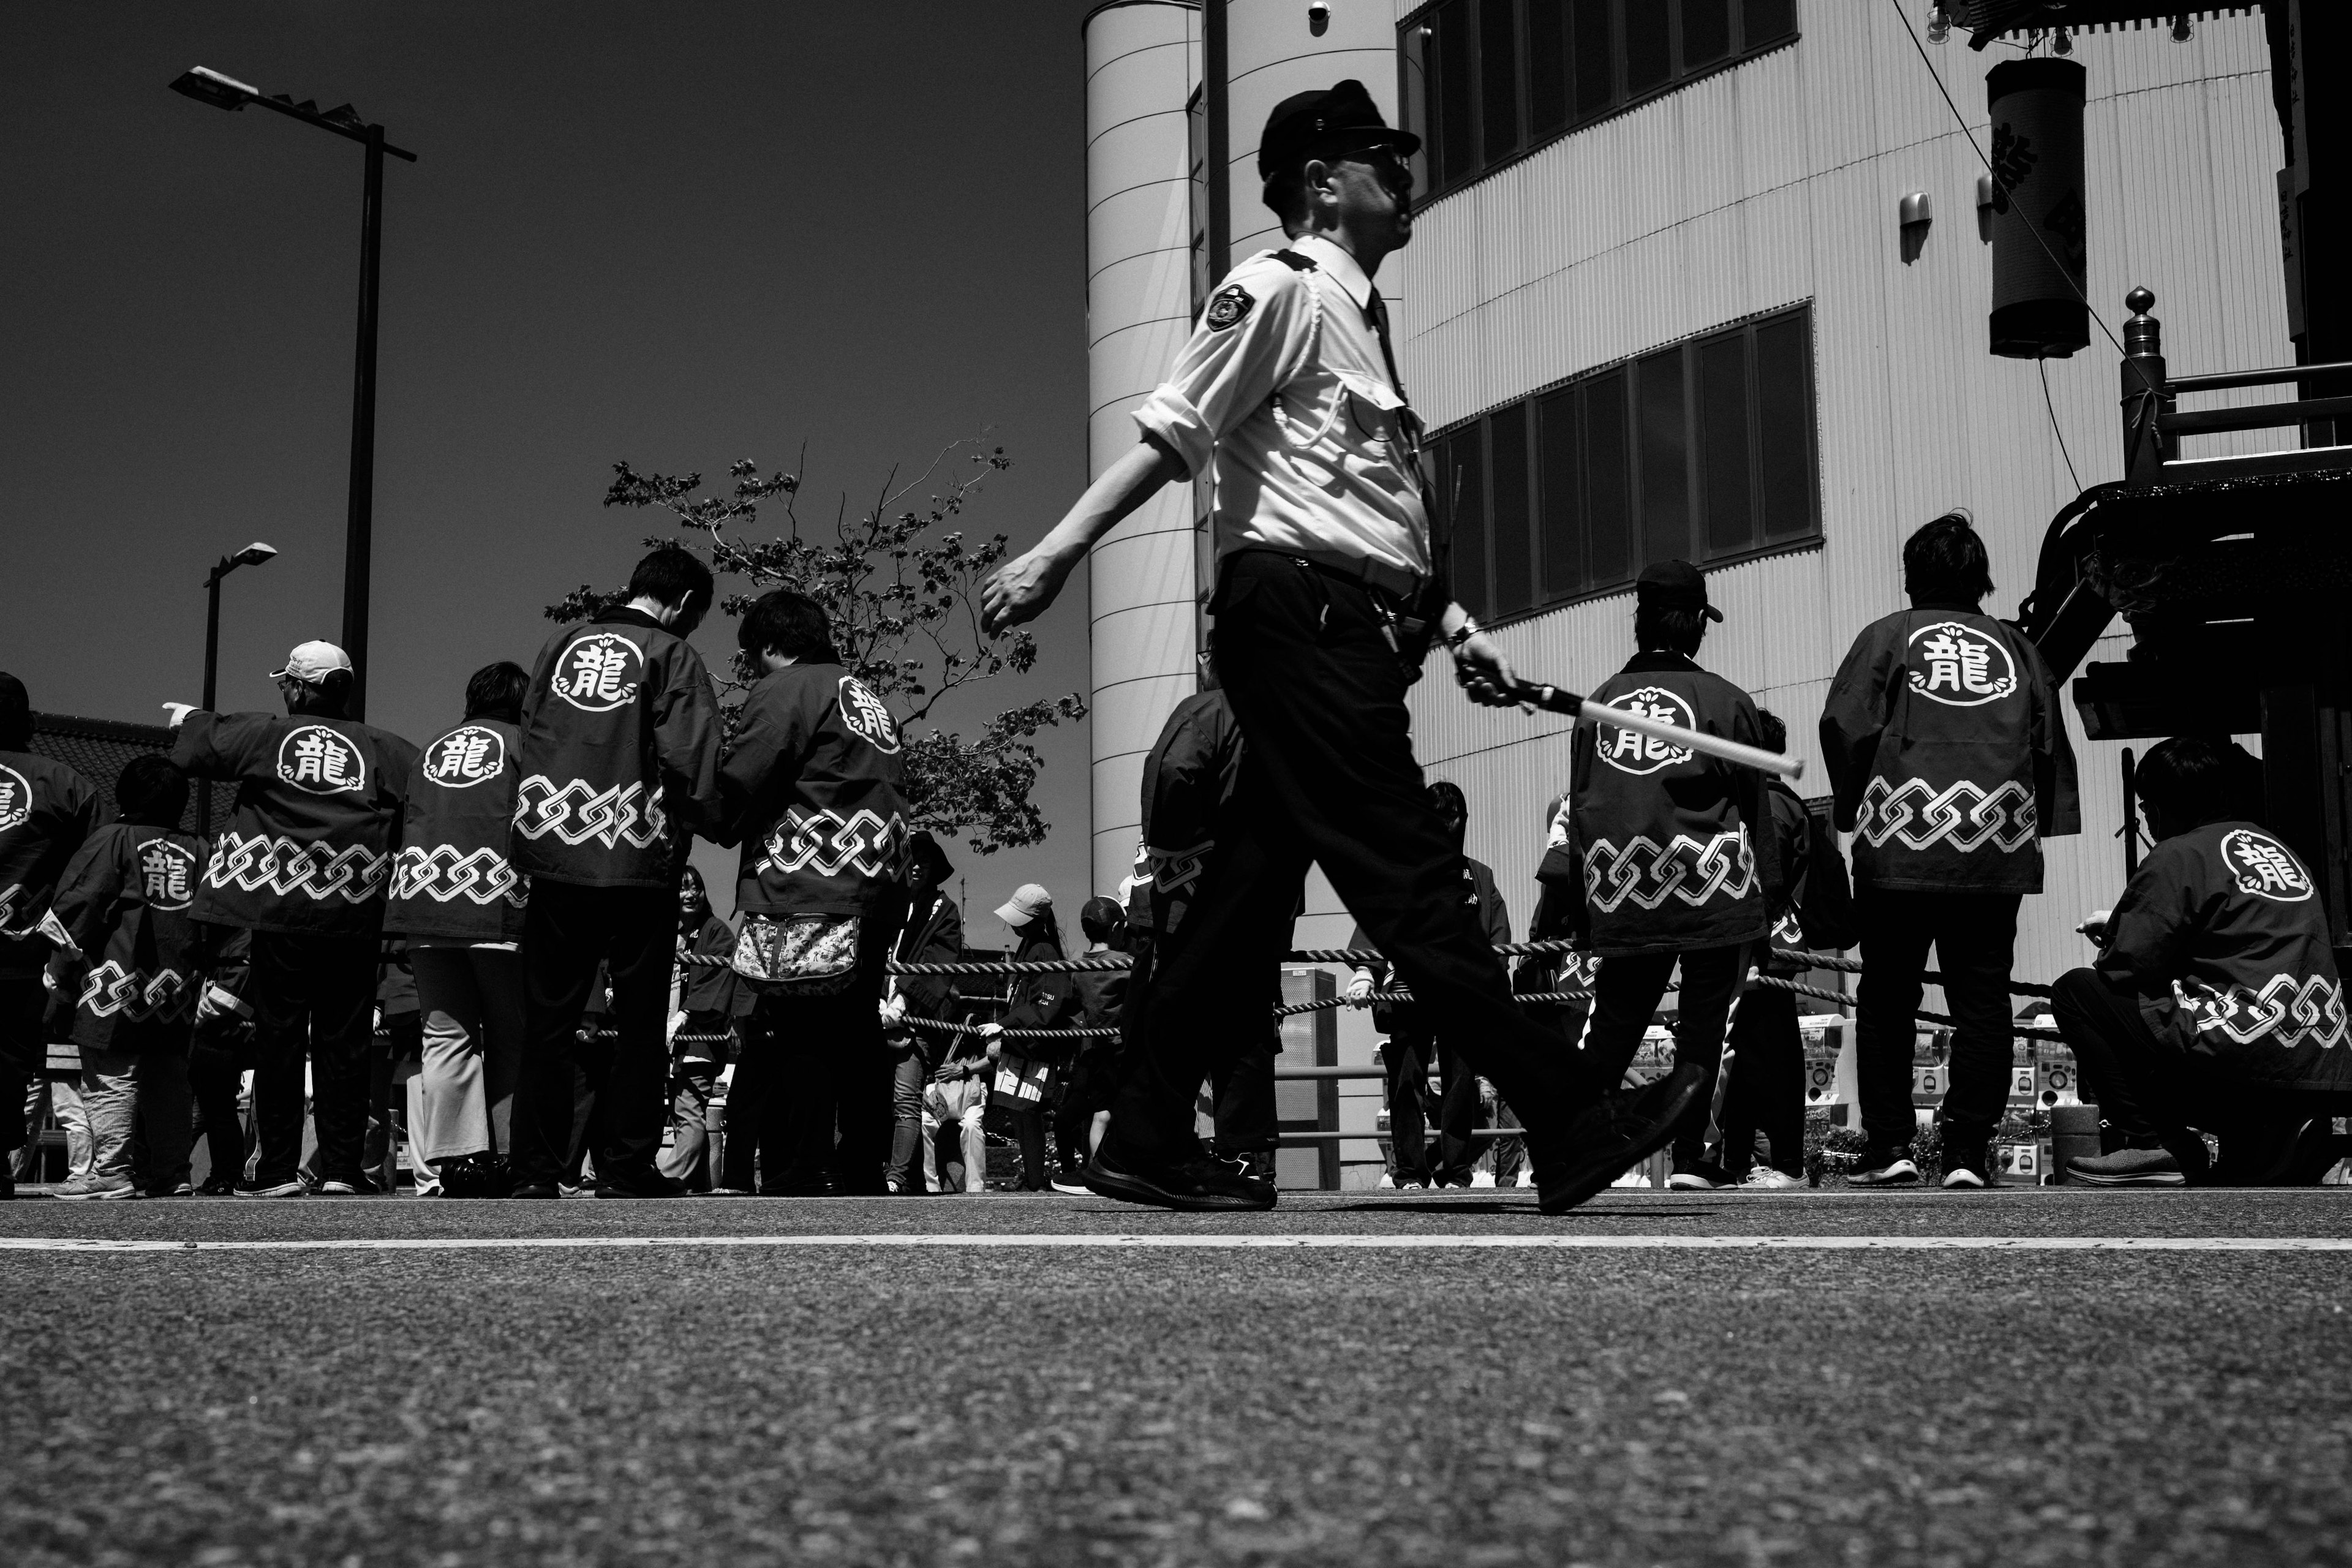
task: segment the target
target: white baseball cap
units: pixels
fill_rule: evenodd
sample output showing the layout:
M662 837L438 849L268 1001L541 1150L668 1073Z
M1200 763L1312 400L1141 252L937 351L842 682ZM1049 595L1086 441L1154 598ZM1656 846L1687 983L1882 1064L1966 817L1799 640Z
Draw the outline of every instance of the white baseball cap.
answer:
M1050 893L1041 885L1031 883L1022 885L1006 903L999 907L994 912L1001 921L1016 929L1024 927L1053 907Z
M285 668L270 673L273 679L290 676L306 683L317 684L333 671L352 672L352 661L341 647L322 640L310 640L295 647L290 653Z

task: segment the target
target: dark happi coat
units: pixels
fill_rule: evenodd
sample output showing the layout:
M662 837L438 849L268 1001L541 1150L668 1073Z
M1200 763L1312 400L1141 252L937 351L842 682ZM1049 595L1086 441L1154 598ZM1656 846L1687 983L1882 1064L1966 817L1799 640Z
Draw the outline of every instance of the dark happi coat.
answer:
M76 998L72 1039L78 1046L128 1053L184 1047L193 1027L195 993L209 944L192 913L209 847L194 836L159 826L114 823L95 831L61 877L48 929L59 950L53 974Z
M1140 811L1146 883L1140 880L1129 903L1129 924L1173 934L1195 898L1215 847L1223 816L1233 797L1244 747L1240 731L1223 691L1212 689L1184 699L1173 709L1146 761L1142 776Z
M2310 872L2280 839L2250 822L2223 820L2168 838L2151 849L2111 914L2097 969L2140 994L2143 1017L2158 1036L2263 1088L2352 1090L2352 1026L2330 945L2327 921Z
M719 733L717 698L707 668L696 649L640 611L621 606L559 632L541 648L523 705L511 862L523 875L588 886L667 887L675 881L680 833L715 823L719 809L717 781Z
M52 947L39 929L53 902L61 875L94 828L99 808L99 795L90 783L69 766L36 753L0 749L0 978L38 975L48 962Z
M901 882L910 828L903 794L903 740L896 721L879 697L837 663L793 665L760 679L745 701L740 728L721 771L729 842L741 841L738 910L764 915L861 913L887 885Z
M381 931L391 869L417 752L406 740L357 721L312 715L217 714L190 712L179 728L172 760L192 777L235 782L237 786L231 824L211 847L193 913L199 921L283 933L374 937Z
M503 720L478 716L436 738L424 748L407 802L401 847L395 860L384 929L392 932L473 942L515 941L520 937L529 884L509 857L520 772L520 729Z
M1543 876L1556 879L1563 854L1580 868L1592 949L1602 956L1685 951L1759 940L1767 934L1767 894L1781 879L1762 773L1630 731L1585 724L1574 732L1568 821L1556 821ZM1592 700L1752 745L1761 742L1755 703L1745 691L1678 653L1643 652L1591 694Z
M2033 645L2014 628L1968 607L1927 605L1885 616L1863 630L1830 688L1820 728L1841 830L1853 831L1855 881L1892 889L2039 893L2043 868L2038 839L2079 832L2074 765L2054 680Z

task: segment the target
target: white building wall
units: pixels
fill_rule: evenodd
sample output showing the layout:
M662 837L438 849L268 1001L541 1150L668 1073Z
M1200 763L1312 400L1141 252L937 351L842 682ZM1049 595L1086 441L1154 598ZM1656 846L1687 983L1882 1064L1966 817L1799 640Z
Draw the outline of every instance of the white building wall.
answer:
M1908 11L1805 0L1800 42L1570 136L1425 208L1400 271L1416 308L1402 345L1403 374L1426 420L1442 426L1574 374L1753 313L1812 300L1823 547L1711 573L1711 595L1727 615L1701 657L1782 715L1810 770L1800 793L1825 794L1813 731L1829 677L1860 627L1901 605L1899 548L1909 531L1954 504L1972 509L1993 557L1996 613L2013 614L2031 580L2046 522L2075 492L2034 365L1986 352L1990 248L1979 241L1973 199L1979 163L1903 30ZM2188 373L2289 363L2273 180L2281 157L2261 17L2208 18L2185 47L2158 30L2078 35L2074 58L2089 68L2086 148L2091 302L2118 331L2129 287L2152 287L2174 369ZM1476 709L1459 699L1439 659L1412 698L1416 747L1431 774L1461 783L1473 805L1470 852L1495 866L1520 919L1532 904L1543 807L1564 782L1567 745L1558 721ZM2067 705L2083 777L2084 834L2049 842L2045 896L2028 900L2016 973L2042 982L2089 956L2070 927L2121 885L2119 745L2086 743ZM1589 688L1631 655L1631 592L1536 616L1501 633L1517 667L1543 679ZM2050 398L2082 487L2120 478L2116 353L2095 331L2092 349L2046 366ZM1982 144L1986 70L2006 52L1973 53L1957 41L1927 53ZM1919 259L1901 262L1895 206L1912 190L1932 195L1936 220ZM2275 432L2204 438L2207 454L2288 444ZM2126 638L2114 637L2091 657L2118 658Z
M1130 413L1161 379L1190 329L1192 215L1187 101L1200 80L1200 11L1190 0L1126 0L1097 9L1087 17L1087 213L1089 475L1097 478L1139 438ZM1195 582L1190 491L1177 486L1140 508L1090 555L1092 890L1113 892L1131 866L1139 825L1139 787L1143 762L1170 710L1194 689Z

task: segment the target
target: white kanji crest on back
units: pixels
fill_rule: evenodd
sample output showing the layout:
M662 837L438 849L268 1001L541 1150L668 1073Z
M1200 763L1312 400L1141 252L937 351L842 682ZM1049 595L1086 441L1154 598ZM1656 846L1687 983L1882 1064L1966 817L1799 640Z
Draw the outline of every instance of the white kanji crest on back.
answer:
M2010 653L1998 638L1958 621L1941 621L1914 631L1909 640L1910 664L1908 681L1911 691L1949 706L1980 706L2009 696L2017 690L2019 682Z
M351 739L324 725L303 725L289 731L281 742L278 762L278 774L281 781L308 793L322 795L362 792L366 786L364 757Z
M558 658L550 680L555 694L582 710L593 712L611 711L635 700L643 678L645 655L635 641L614 632L592 629L569 644Z
M150 907L168 910L184 910L192 903L197 868L194 852L169 839L158 837L139 844L136 848L142 897Z
M28 781L20 773L5 766L0 766L0 831L22 826L29 818L32 795Z
M1603 722L1596 728L1595 745L1600 759L1619 770L1637 775L1652 773L1668 766L1690 762L1695 754L1691 750L1633 730L1615 728ZM1685 729L1697 730L1696 715L1688 700L1679 694L1661 687L1650 686L1608 700L1606 706Z
M838 684L839 707L845 724L855 733L886 754L897 754L900 749L901 742L896 721L884 701L856 677L844 675Z
M505 759L505 742L498 731L482 726L467 725L452 731L434 742L426 753L424 769L427 780L448 788L465 788L499 776Z
M2223 836L2220 847L2224 861L2241 891L2279 902L2300 902L2311 899L2315 889L2310 876L2288 849L2268 835L2249 829L2236 829Z

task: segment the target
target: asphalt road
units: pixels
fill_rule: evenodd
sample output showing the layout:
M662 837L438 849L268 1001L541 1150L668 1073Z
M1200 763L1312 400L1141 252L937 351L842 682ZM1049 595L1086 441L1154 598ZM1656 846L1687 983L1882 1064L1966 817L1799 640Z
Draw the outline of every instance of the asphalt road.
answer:
M2352 1251L2046 1249L2070 1237L2352 1238L2352 1191L2127 1194L2041 1189L1985 1194L1608 1194L1564 1221L1542 1221L1520 1194L1308 1197L1265 1217L1172 1216L1073 1198L497 1204L373 1200L0 1205L0 1561L14 1564L929 1563L2238 1563L2352 1562ZM760 1238L907 1234L1321 1239L1314 1247L789 1244ZM207 1247L212 1243L589 1239L588 1246ZM1663 1244L1707 1237L1846 1238L1844 1247L1696 1249ZM1402 1247L1373 1237L1603 1240L1608 1247ZM172 1244L120 1251L19 1249L12 1239ZM1921 1247L1936 1237L2010 1238L2014 1247Z

